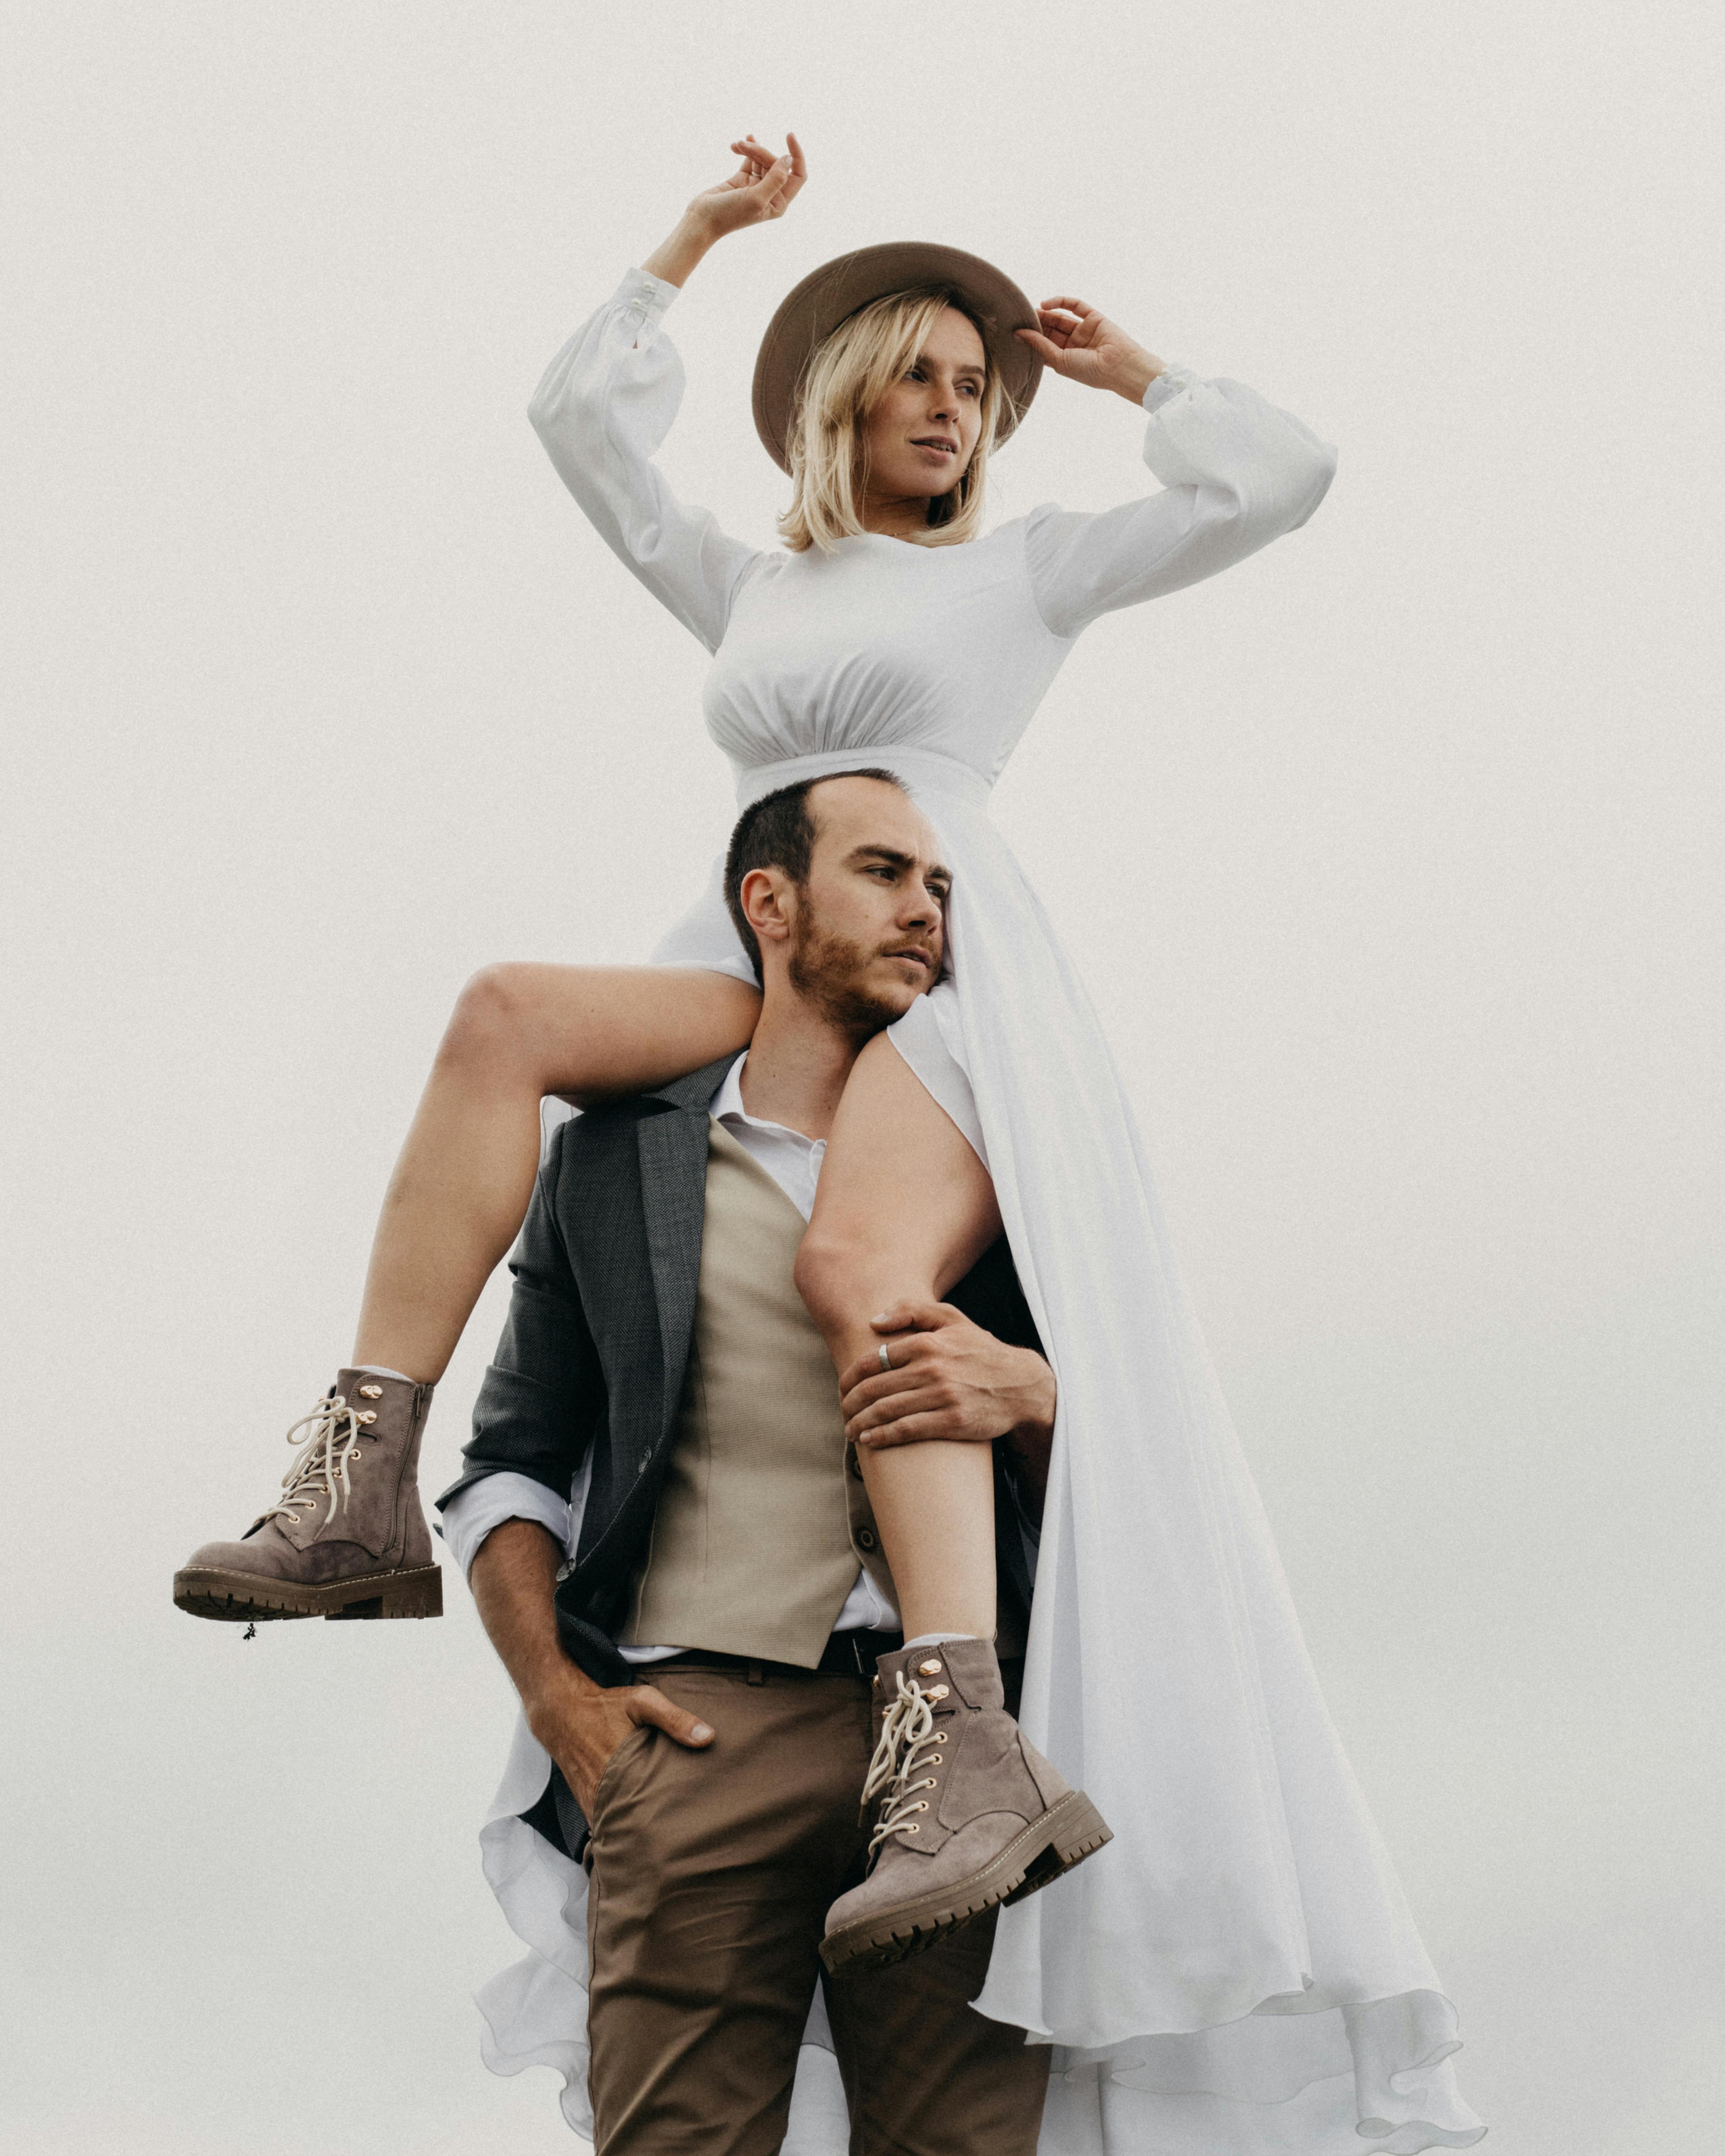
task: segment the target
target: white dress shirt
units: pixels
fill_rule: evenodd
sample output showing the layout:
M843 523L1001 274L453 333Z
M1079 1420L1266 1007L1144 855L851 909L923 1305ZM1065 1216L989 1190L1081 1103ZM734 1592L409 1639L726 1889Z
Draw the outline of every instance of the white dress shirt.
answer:
M578 1543L587 1485L586 1474L580 1476L572 1502L561 1500L544 1485L526 1476L504 1471L485 1476L456 1496L444 1510L440 1531L465 1574L486 1537L507 1518L535 1521L553 1535L572 1563ZM743 1105L740 1075L747 1059L746 1050L729 1068L711 1104L710 1112L775 1181L806 1220L810 1217L827 1142L750 1115ZM834 1630L898 1630L899 1614L860 1566L858 1576L834 1623ZM676 1645L619 1647L624 1659L637 1664L655 1661L680 1650Z

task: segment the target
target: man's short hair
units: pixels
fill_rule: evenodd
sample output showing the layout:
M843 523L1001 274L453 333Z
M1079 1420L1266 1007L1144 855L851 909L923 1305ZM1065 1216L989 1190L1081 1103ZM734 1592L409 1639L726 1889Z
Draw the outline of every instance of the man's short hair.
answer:
M775 867L783 870L799 891L807 886L818 832L809 803L812 789L834 778L857 778L881 782L909 792L895 773L880 767L864 767L819 774L767 794L744 810L734 827L727 851L722 887L732 918L759 980L764 979L760 947L740 901L742 882L752 870Z

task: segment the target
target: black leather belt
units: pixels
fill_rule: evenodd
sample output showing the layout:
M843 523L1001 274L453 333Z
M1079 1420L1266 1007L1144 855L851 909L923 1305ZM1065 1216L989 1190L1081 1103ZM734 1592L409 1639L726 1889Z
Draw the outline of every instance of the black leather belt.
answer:
M687 1650L659 1665L640 1665L638 1681L651 1683L654 1666L708 1667L747 1672L752 1670L802 1676L818 1674L875 1676L876 1658L902 1647L902 1636L900 1633L858 1630L835 1632L830 1635L814 1671L773 1661L705 1650Z

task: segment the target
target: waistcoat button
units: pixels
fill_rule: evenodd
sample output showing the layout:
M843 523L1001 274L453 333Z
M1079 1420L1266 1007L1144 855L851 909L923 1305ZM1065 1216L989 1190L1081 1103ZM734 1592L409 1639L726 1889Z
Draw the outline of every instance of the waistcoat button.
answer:
M877 1547L877 1538L874 1532L866 1526L859 1530L856 1537L858 1547L865 1551L872 1552Z

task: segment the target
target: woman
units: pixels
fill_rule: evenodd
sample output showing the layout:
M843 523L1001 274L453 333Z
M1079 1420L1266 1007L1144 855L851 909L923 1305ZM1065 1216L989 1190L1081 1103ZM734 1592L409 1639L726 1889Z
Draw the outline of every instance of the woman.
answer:
M1022 1717L1029 1734L1091 1790L1117 1840L1060 1891L1004 1911L980 2010L1058 2046L1045 2145L1336 2148L1468 2144L1481 2131L1448 2082L1455 2015L1440 1994L1323 1712L1257 1502L1178 1285L1136 1130L1085 994L985 811L988 788L1080 631L1099 614L1209 576L1306 521L1329 485L1332 457L1304 428L1243 388L1170 369L1076 299L1027 310L999 274L949 250L874 249L815 273L781 308L756 374L757 425L798 484L783 552L744 547L673 498L650 460L676 409L680 373L659 322L680 284L725 232L783 213L806 177L798 147L774 160L749 139L734 179L704 198L552 363L531 411L558 470L614 552L716 654L705 706L747 802L809 774L866 762L896 771L938 828L957 876L948 928L952 975L861 1057L836 1122L798 1279L843 1370L878 1353L870 1314L891 1298L936 1296L1003 1223L1060 1387ZM678 974L517 968L480 978L453 1024L385 1209L352 1373L426 1392L526 1207L543 1092L588 1095L652 1085L742 1045L752 1024L752 978L716 883L658 955ZM1046 509L979 536L986 457L1028 406L1039 364L1144 407L1159 493L1096 517ZM864 1455L909 1635L993 1629L983 1448L918 1444ZM585 1960L566 1904L578 1882L516 1861L507 1815L487 1831L512 1922L536 1947L532 1968L490 1997L494 2061L580 2061L565 2031ZM878 372L845 407L836 331L879 305ZM290 1505L332 1487L336 1460L326 1412ZM852 1390L857 1421L916 1351L886 1342L895 1368Z

